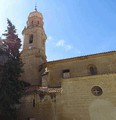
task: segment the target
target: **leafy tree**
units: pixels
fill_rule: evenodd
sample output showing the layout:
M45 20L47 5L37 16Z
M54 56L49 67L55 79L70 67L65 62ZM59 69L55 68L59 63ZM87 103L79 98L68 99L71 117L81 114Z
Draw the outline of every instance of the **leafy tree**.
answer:
M8 46L8 50L7 51L13 56L11 57L15 57L14 58L19 56L20 54L19 55L19 50L21 46L21 40L19 39L17 33L16 35L16 31L15 27L9 19L7 19L8 26L7 27L6 33L2 34L6 37L6 40L4 41L7 46Z
M19 79L21 75L22 71L22 66L23 66L22 62L20 58L20 51L19 51L21 44L21 40L19 39L17 33L16 35L16 30L14 25L13 25L9 19L7 19L7 23L8 23L7 29L5 34L3 34L6 38L7 39L3 42L8 46L6 51L8 54L9 58L5 64L4 65L2 75L2 79L0 85L0 116L4 117L5 119L6 120L15 120L17 119L16 110L16 105L20 104L20 99L24 90L24 87L28 86L29 84Z

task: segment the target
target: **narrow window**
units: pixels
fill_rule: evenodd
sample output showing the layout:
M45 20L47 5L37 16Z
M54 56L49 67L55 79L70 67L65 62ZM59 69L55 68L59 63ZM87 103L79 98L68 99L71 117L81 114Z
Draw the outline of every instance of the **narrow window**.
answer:
M97 73L97 69L95 65L93 64L92 64L88 66L88 71L89 75L96 75Z
M35 107L35 99L33 99L33 107Z
M32 24L33 26L33 21L31 22Z
M63 78L70 78L70 70L69 69L65 69L64 71L63 69Z
M90 67L90 73L91 75L95 75L96 73L94 67Z
M39 24L39 20L37 23Z
M33 35L31 34L29 38L29 44L32 44L33 42Z

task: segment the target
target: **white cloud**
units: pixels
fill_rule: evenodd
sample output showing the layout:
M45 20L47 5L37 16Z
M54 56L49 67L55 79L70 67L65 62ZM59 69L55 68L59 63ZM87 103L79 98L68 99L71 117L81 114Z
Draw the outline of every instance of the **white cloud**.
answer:
M61 47L65 46L65 41L64 40L60 40L56 43L57 44L55 45L60 47L61 45Z
M48 36L47 39L48 40L52 40L54 38L52 36Z
M72 46L68 44L67 44L65 40L60 40L56 43L56 47L61 47L65 49L65 50L69 50L72 49Z

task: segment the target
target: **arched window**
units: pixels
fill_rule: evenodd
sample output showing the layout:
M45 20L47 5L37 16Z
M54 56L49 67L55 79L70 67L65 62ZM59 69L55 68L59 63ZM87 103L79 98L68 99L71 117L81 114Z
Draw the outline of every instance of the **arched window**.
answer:
M95 65L92 64L88 66L88 69L89 75L96 75L97 73L97 69Z
M39 20L37 23L39 24Z
M96 73L94 67L92 66L88 69L90 70L90 74L93 75Z
M33 42L33 35L32 33L29 37L29 44L32 44Z
M31 22L32 24L33 26L33 21Z

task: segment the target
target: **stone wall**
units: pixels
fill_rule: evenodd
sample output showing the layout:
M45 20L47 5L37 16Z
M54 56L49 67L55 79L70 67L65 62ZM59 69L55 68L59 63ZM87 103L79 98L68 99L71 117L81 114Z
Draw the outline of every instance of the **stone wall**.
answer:
M18 120L30 120L30 118L34 118L34 120L54 120L54 101L53 103L49 95L44 96L44 98L41 102L39 95L34 93L33 94L25 95L22 99L22 103L17 112L18 114ZM33 101L35 98L35 105L33 105Z
M116 71L116 52L107 52L109 53L105 53L92 55L85 56L73 58L62 60L55 61L49 62L48 61L47 65L49 72L49 76L48 81L49 79L49 85L52 86L61 86L61 84L63 77L63 73L62 75L63 70L68 69L70 70L70 77L72 78L86 76L90 76L90 75L89 71L88 66L91 66L92 65L96 67L97 73L99 75L104 74L115 73Z
M63 79L62 82L63 93L61 95L57 96L57 104L56 108L57 120L116 120L116 79L116 74L103 74L105 75L101 75L82 77L66 79ZM94 95L91 90L93 86L100 86L103 92L101 95L97 96Z
M37 118L34 120L116 120L116 66L116 52L107 52L109 53L105 53L87 56L74 58L50 62L47 63L48 73L48 83L49 87L62 87L63 90L62 94L60 94L56 95L56 101L55 99L54 103L46 93L46 97L44 97L43 102L40 100L39 94L36 94L36 92L25 95L22 99L22 103L18 112L19 120L28 120L28 118ZM89 65L95 65L97 69L97 74L95 75L90 75L88 68ZM62 73L64 69L69 69L70 71L70 77L68 78L63 78L63 73ZM35 106L33 106L33 99L35 99ZM33 76L34 74L29 74Z

